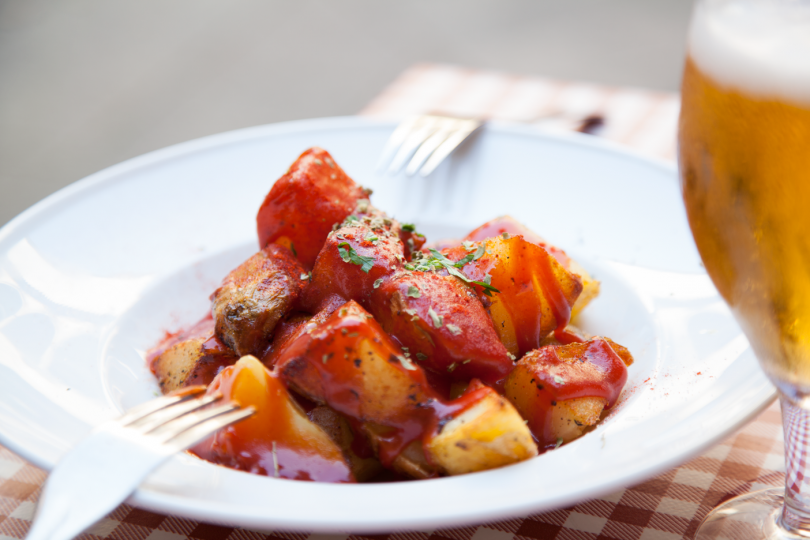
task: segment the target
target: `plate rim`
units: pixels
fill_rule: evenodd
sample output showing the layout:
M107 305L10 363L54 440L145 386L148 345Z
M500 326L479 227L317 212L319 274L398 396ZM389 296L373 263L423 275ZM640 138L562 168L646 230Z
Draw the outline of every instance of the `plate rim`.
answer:
M31 220L53 208L69 203L72 199L129 172L156 165L172 159L211 149L270 136L309 131L363 129L370 127L394 127L396 122L363 117L349 116L343 117L308 119L250 127L212 135L162 148L108 167L66 186L30 207L16 216L0 229L0 244L25 227ZM303 530L315 532L330 532L348 530L359 532L380 532L384 530L410 530L453 525L517 516L538 510L538 505L530 501L509 511L493 510L491 515L476 509L474 516L460 513L430 521L411 518L384 528L371 523L308 523L304 528L298 523L285 523L275 520L272 526L292 530ZM632 149L586 135L571 133L564 134L544 132L532 126L491 121L487 129L569 144L625 157L663 171L677 183L677 167L670 162L645 156ZM626 476L622 480L605 483L586 496L592 498L649 477L685 461L701 452L747 422L770 404L777 393L773 388L755 407L728 424L726 429L704 438L687 452ZM222 513L222 505L201 508L199 512L191 511L188 504L192 499L185 495L171 495L140 488L128 501L134 505L156 511L222 523L233 523L233 511ZM5 435L0 426L0 443L30 462L46 470L51 470L55 464L42 459L33 451L16 444ZM269 522L242 515L237 526L258 527L267 526ZM583 499L572 494L566 499L560 499L552 506L556 508Z

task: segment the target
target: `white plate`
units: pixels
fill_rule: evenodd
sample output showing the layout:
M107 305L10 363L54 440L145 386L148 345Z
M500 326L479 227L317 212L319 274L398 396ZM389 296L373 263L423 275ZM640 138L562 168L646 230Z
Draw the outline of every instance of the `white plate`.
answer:
M307 146L324 146L355 180L374 189L373 203L405 222L413 222L431 238L458 235L498 215L509 213L570 253L602 281L602 293L579 321L587 331L608 336L630 348L636 358L619 406L594 432L556 451L510 467L459 477L394 484L328 485L252 476L179 455L151 475L130 501L142 507L202 520L269 529L373 532L475 523L555 508L615 490L679 464L743 423L771 400L775 392L761 372L746 341L702 269L685 220L674 169L583 136L549 136L526 127L490 126L428 179L378 178L372 170L392 125L354 118L294 122L237 131L186 143L133 159L84 179L32 207L0 231L0 442L46 470L94 424L158 393L143 360L144 351L166 332L193 322L208 309L207 297L225 273L256 249L254 214L272 183Z

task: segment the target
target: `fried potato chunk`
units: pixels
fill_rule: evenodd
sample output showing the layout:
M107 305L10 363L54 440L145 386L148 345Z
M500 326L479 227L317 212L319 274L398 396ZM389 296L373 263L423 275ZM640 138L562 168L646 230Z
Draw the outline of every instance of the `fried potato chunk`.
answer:
M150 354L150 365L157 378L163 395L186 386L208 385L222 369L236 362L238 357L214 335L213 322L210 318L205 318L187 332L169 340Z
M355 479L359 482L365 482L371 480L383 471L382 463L375 457L371 446L365 441L357 439L367 436L363 432L355 433L348 421L341 415L326 405L319 405L307 413L310 420L324 430L335 443L340 447L347 459Z
M506 233L510 236L520 235L527 241L545 248L563 267L581 278L583 287L582 292L572 307L571 312L571 319L575 318L599 293L601 283L594 279L590 275L581 265L571 258L561 249L549 243L533 231L510 216L506 215L497 218L486 223L468 234L465 240L470 241L480 241L500 236Z
M233 400L245 407L252 406L256 411L254 415L238 423L220 430L206 440L192 448L192 452L206 460L232 468L258 474L283 478L329 482L354 482L354 478L349 464L340 448L324 430L310 420L277 377L252 356L244 356L235 365L224 369L208 388L207 394L222 393L225 400Z
M359 199L368 199L368 192L358 185L337 165L328 152L319 148L310 148L299 156L286 173L275 182L260 208L257 217L257 229L260 249L274 242L290 249L307 270L311 268L334 224L342 222L355 208Z
M309 332L303 333L280 353L276 368L282 380L295 391L313 401L326 404L341 413L361 421L375 422L384 425L396 425L409 421L410 416L434 397L421 369L411 363L365 310L354 301L350 301Z
M472 403L450 419L440 421L441 429L426 441L425 446L430 462L435 463L447 474L456 475L496 468L521 461L535 456L539 453L530 431L517 411L509 402L492 389L474 380L465 394L455 402L469 399Z
M530 352L518 361L514 369L505 382L504 391L505 395L527 421L529 427L541 446L549 448L570 441L582 435L587 428L595 424L604 410L614 405L627 379L627 366L633 361L626 349L605 338L598 337L586 342L544 347Z
M279 320L292 310L304 288L306 273L301 265L287 248L271 244L252 256L238 267L229 273L221 285L211 296L212 310L217 336L240 356L250 354L257 354L266 347Z
M392 231L392 225L385 225L382 219L378 221L353 219L347 221L328 236L313 268L311 285L304 294L303 306L313 312L321 311L331 296L341 297L343 301L354 300L362 304L380 283L384 279L400 267L404 258L404 248L399 236Z
M466 258L473 258L460 269L470 280L487 283L499 291L488 297L481 296L482 300L489 302L489 312L502 342L513 356L518 357L539 346L542 339L558 328L562 333L570 318L571 308L583 289L580 278L567 270L544 248L527 241L520 236L508 237L498 237L489 239L477 244L459 246L442 252L449 259L461 263ZM487 292L483 287L476 285L480 294Z
M455 277L428 272L400 271L381 283L370 296L369 309L384 329L406 347L419 365L450 379L467 381L476 377L493 384L507 376L514 365L501 341L491 319L473 289Z

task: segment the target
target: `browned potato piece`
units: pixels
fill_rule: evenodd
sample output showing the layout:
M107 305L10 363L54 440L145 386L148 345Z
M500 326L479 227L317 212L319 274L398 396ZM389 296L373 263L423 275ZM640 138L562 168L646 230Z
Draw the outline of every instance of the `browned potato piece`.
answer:
M231 365L239 359L211 333L206 336L190 338L175 344L165 350L154 360L153 368L158 380L162 392L166 394L179 388L195 385L208 385L222 368Z
M407 446L403 450L391 463L391 468L402 475L418 479L424 479L437 476L439 471L435 466L428 463L424 453L421 440L418 439L413 441ZM376 454L379 453L380 445L385 436L391 429L387 427L372 423L364 423L363 428Z
M346 419L328 406L321 405L316 407L307 413L310 420L321 428L342 450L348 461L355 479L359 482L364 482L372 479L383 471L382 465L378 459L372 455L362 457L355 452L356 445L354 443L355 435Z
M495 468L518 462L535 456L539 453L530 431L516 409L505 399L490 388L474 383L465 395L469 396L471 390L482 395L477 396L476 402L444 424L439 433L428 440L426 446L430 462L436 463L446 474L455 475Z
M318 403L326 403L339 412L360 420L388 425L407 417L433 397L422 370L403 357L400 350L366 311L352 300L311 331L303 334L288 345L284 352L280 353L276 368L286 384L300 394Z
M303 268L288 249L273 243L252 256L229 274L211 297L213 314L217 336L240 356L260 353L267 344L278 321L289 312L297 301L304 287L306 274Z
M225 402L233 401L244 407L252 407L255 413L248 418L217 431L210 437L193 447L191 451L204 459L225 466L253 473L283 478L341 483L355 481L348 462L340 447L317 425L310 420L276 375L264 367L255 357L245 356L219 374L207 389L207 395L221 394Z
M505 233L510 236L520 235L527 241L545 248L564 268L577 275L582 279L582 292L572 307L571 312L571 318L575 317L583 310L586 305L598 295L600 287L600 283L592 278L586 270L559 248L549 243L533 231L510 216L506 215L494 219L484 224L468 234L465 240L470 241L478 241L501 236ZM441 247L451 247L462 243L458 241Z
M598 337L586 342L563 345L551 345L532 351L519 360L514 369L505 382L504 391L506 396L526 420L535 437L543 447L553 447L581 436L587 428L597 422L603 410L614 405L627 379L626 365L633 362L626 349L605 338ZM629 356L626 361L622 354Z
M607 399L592 397L583 397L559 402L552 409L550 413L553 433L561 440L561 444L567 443L582 436L587 429L597 423L607 403Z
M581 293L575 302L571 309L571 319L576 318L589 303L598 296L600 289L600 282L596 280L580 265L572 259L569 259L569 264L568 268L573 274L577 275L581 278L583 287Z

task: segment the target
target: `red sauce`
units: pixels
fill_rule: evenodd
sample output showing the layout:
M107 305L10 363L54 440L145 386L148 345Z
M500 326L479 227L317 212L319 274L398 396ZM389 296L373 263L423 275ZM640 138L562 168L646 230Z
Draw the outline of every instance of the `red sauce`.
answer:
M502 337L511 334L515 340L520 355L538 347L543 339L553 330L560 341L566 343L578 340L576 336L564 330L570 320L571 308L583 287L579 278L566 270L554 259L546 248L526 241L521 235L507 238L498 237L482 242L488 252L481 257L464 265L462 272L473 281L483 281L489 276L491 283L499 292L493 292L490 300L482 295L483 301L498 302L499 306L490 305L490 311L497 324L501 324ZM459 246L444 251L445 256L456 262L476 250ZM482 294L485 290L476 284L477 291ZM509 314L496 313L496 307ZM512 330L502 330L508 323Z
M225 400L233 400L244 406L253 406L257 412L251 417L219 431L213 436L192 448L191 452L204 459L224 466L257 474L300 480L308 480L330 482L353 482L354 478L340 450L324 433L320 431L321 441L313 431L319 428L302 431L301 424L306 417L296 406L281 381L254 359L248 357L235 365L225 369L208 388L207 394L221 392Z
M605 338L596 338L588 342L546 347L533 351L522 358L519 365L506 382L508 396L521 395L521 400L512 400L528 421L529 427L542 446L552 444L557 441L551 432L553 411L558 402L583 397L604 398L607 402L605 409L611 408L616 402L627 379L627 369L624 361ZM533 386L530 392L516 387Z
M564 292L559 285L559 281L555 278L549 257L539 257L537 268L541 276L540 283L545 297L548 301L557 322L557 326L554 331L555 338L562 344L576 343L584 341L574 333L566 331L566 327L570 321L572 304L565 296Z
M467 235L464 240L473 241L479 241L500 236L507 232L510 236L521 236L529 242L544 248L567 269L570 267L570 259L564 251L557 247L547 243L544 239L528 228L510 216L506 215L494 219L482 225Z
M257 230L260 249L271 243L277 243L292 250L306 268L311 268L327 236L332 230L333 224L342 222L355 208L359 199L367 198L367 194L334 161L327 151L319 148L311 148L303 153L283 176L274 183L257 214Z
M155 374L155 362L161 354L173 346L184 341L209 335L213 335L215 324L210 311L199 321L187 329L172 333L166 332L164 339L146 353L146 362L153 374Z
M377 322L355 302L349 302L313 331L302 335L290 345L279 358L277 368L283 380L315 401L326 403L337 411L359 422L371 422L386 429L381 430L378 456L383 465L389 467L407 445L421 437L423 444L450 419L480 399L488 389L466 394L455 400L445 402L429 385L421 367L401 361L402 351L383 331ZM381 392L366 385L385 379L387 388ZM377 373L374 377L365 375L367 369ZM402 364L411 365L412 369L408 369Z

